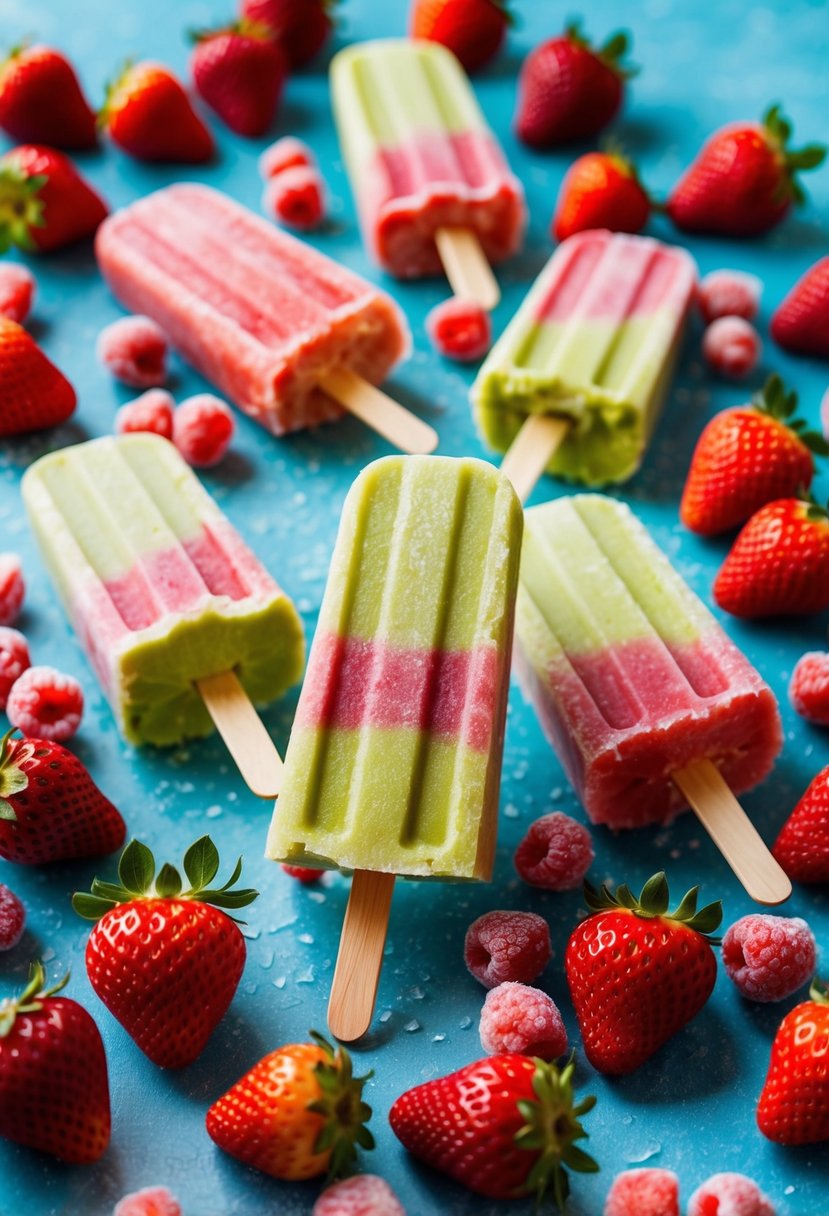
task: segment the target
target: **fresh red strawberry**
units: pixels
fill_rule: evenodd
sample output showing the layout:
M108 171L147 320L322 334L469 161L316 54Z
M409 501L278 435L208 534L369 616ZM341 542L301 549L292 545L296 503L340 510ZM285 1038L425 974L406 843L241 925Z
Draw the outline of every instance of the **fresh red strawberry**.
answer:
M14 738L11 731L0 742L0 856L8 861L32 865L100 856L114 851L122 845L126 831L124 821L116 808L100 791L79 759L62 745L33 738Z
M369 1151L375 1142L366 1125L372 1113L362 1096L365 1083L371 1075L353 1077L351 1058L341 1045L335 1050L320 1035L310 1032L314 1042L285 1046L265 1056L208 1109L206 1120L207 1133L220 1148L242 1162L281 1180L305 1180L327 1173L330 1179L350 1169L358 1146Z
M402 1094L393 1104L388 1117L393 1131L405 1148L424 1162L478 1194L497 1199L510 1199L534 1194L540 1202L549 1189L561 1209L570 1189L566 1167L578 1172L595 1172L600 1167L575 1142L588 1136L580 1120L596 1103L591 1095L576 1103L572 1085L574 1066L572 1060L563 1068L521 1054L507 1053L477 1061L445 1077L428 1081Z
M779 345L792 352L829 359L829 255L816 262L797 282L772 316L770 330L772 337Z
M792 673L789 686L789 699L796 712L809 721L818 725L829 726L829 651L811 651L801 656Z
M814 472L813 454L829 455L829 444L819 433L807 430L805 421L796 417L797 393L787 390L779 376L772 375L750 404L734 407L717 414L704 428L694 451L680 506L680 517L687 528L701 535L714 535L742 524L761 507L776 499L793 495L811 485Z
M810 991L810 999L791 1010L782 1021L772 1045L769 1069L757 1106L757 1122L760 1130L769 1140L786 1145L812 1144L829 1140L829 987L815 979Z
M622 104L625 80L636 70L621 63L629 48L629 36L623 32L616 33L599 49L595 51L577 24L571 24L561 36L542 43L527 56L520 73L516 127L519 138L534 148L547 148L561 143L589 138L599 133L615 116Z
M773 854L790 878L803 883L829 883L829 766L825 766L813 779L782 828L772 850Z
M638 900L624 883L613 893L604 885L599 892L585 881L584 892L590 915L572 932L565 953L565 970L588 1061L600 1072L613 1075L631 1074L700 1012L714 989L717 967L710 935L720 923L722 910L719 900L697 911L697 887L688 892L675 910L669 913L669 891L665 874L659 872L645 884Z
M502 45L507 29L512 20L505 0L412 0L409 19L410 37L439 42L450 49L469 73L482 67L494 57Z
M787 147L792 127L776 104L767 111L761 123L736 123L722 128L711 137L672 191L667 204L667 212L677 226L686 231L735 236L754 236L768 231L783 219L793 204L803 202L805 197L796 177L797 171L814 169L822 163L827 148L813 143L795 152Z
M738 535L714 582L713 595L718 606L736 616L747 618L818 613L829 607L829 512L810 500L791 497L779 499L764 506L750 518Z
M106 1058L101 1036L91 1016L75 1001L57 995L68 981L68 974L62 982L48 988L42 965L32 965L28 985L19 996L0 1002L0 1136L42 1151L70 1164L90 1164L98 1160L107 1148L110 1136L110 1105Z
M40 430L63 423L73 412L76 404L75 391L67 379L50 361L28 333L16 322L0 317L0 438Z
M97 922L90 935L85 954L88 976L96 993L145 1054L160 1067L178 1068L194 1062L228 1009L242 975L246 954L245 943L236 921L219 909L245 907L259 895L252 889L232 889L241 874L241 857L227 883L215 889L210 886L219 869L219 854L207 835L195 842L184 856L183 865L190 887L182 892L182 878L174 866L165 863L156 876L154 856L143 843L132 839L119 860L119 885L94 879L90 893L75 893L72 905L81 916Z
M40 45L30 47L23 45L13 49L0 67L0 127L16 141L27 143L41 143L65 149L84 149L94 147L97 141L95 115L84 95L72 65L59 51Z
M241 0L240 11L242 17L253 23L267 26L285 51L292 69L302 66L319 52L327 40L333 27L331 13L337 0Z
M190 67L195 86L201 97L219 116L231 130L243 136L254 137L264 134L274 119L288 70L287 58L280 44L269 39L266 28L242 22L225 29L197 34Z
M106 204L84 179L66 156L48 147L36 145L21 145L0 157L0 253L6 252L11 245L36 253L51 252L92 235L109 211Z
M552 233L560 242L576 232L601 228L619 232L639 233L645 225L651 212L651 202L639 179L632 163L621 155L598 152L591 152L577 159L567 173L561 187L552 226Z
M108 86L105 104L99 120L114 142L128 154L140 160L154 162L199 163L212 159L215 145L210 132L194 110L185 90L169 69L157 62L145 61L137 64L127 64L115 81Z

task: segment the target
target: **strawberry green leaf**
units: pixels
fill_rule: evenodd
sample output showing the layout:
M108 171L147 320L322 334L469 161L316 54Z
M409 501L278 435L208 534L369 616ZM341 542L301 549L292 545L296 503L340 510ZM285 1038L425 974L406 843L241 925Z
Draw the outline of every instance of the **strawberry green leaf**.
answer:
M809 995L811 1000L816 1003L822 1005L829 1005L829 986L819 978L815 977L810 987Z
M15 822L17 818L16 812L10 803L4 799L0 799L0 820L11 822Z
M76 913L85 919L96 921L117 906L117 901L105 899L88 893L77 892L72 895L72 906Z
M136 895L143 895L149 888L153 881L155 873L155 861L152 853L148 847L138 840L133 839L125 848L119 861L118 874L121 882L126 890Z
M218 872L219 866L219 853L209 836L205 835L191 845L185 854L183 861L184 871L194 891L201 890L209 886ZM233 881L238 879L238 872Z
M657 916L662 915L667 911L669 903L669 891L665 872L659 872L648 880L643 887L639 899L640 909Z
M164 863L155 881L156 894L161 898L174 898L180 894L182 887L181 877L177 869L168 863Z

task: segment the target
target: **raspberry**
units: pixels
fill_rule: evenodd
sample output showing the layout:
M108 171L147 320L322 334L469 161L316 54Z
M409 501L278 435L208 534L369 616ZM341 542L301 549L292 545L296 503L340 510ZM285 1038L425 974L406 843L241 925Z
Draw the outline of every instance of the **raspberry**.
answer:
M706 326L718 318L729 316L739 317L751 322L757 315L762 287L762 281L754 275L739 271L723 269L711 272L700 281L697 291L697 300Z
M167 340L159 326L148 317L137 315L122 318L103 329L98 337L97 348L98 358L116 379L129 386L144 389L162 385L166 379Z
M820 725L829 725L829 652L808 652L799 659L794 669L789 686L789 698L796 712L807 720Z
M568 1044L567 1035L560 1012L550 996L538 989L520 983L505 982L487 992L480 1020L480 1037L482 1045L487 1054L520 1053L551 1061L566 1053Z
M12 687L8 697L6 710L9 721L25 735L49 741L62 742L75 734L80 724L83 711L83 693L77 679L46 666L34 666L25 670Z
M18 555L11 552L2 552L0 556L0 625L6 626L13 625L19 616L25 594L25 584L22 571L22 564Z
M426 319L427 332L434 347L442 356L461 362L471 362L481 359L489 350L491 343L491 320L486 310L474 302L452 297L432 308Z
M624 1171L615 1177L605 1202L604 1216L679 1216L679 1189L678 1178L672 1171L658 1168L641 1168Z
M718 318L710 324L703 335L702 354L711 368L729 378L740 379L751 373L758 363L762 348L758 333L749 322L740 317L730 316Z
M322 179L317 169L306 165L297 165L283 170L266 182L263 198L263 210L284 226L301 231L309 231L319 226L325 216L324 187Z
M542 972L552 957L552 952L548 925L542 917L534 913L515 911L496 910L485 914L474 921L467 930L464 949L464 958L469 971L488 989L508 981L529 983Z
M263 180L267 181L290 168L301 167L316 168L316 160L312 151L303 141L291 136L287 136L277 140L262 152L258 160L258 170Z
M804 919L752 914L742 918L729 927L722 940L722 954L726 972L744 997L759 1002L770 1002L784 999L799 989L814 975L816 964L816 946L813 934Z
M122 406L117 412L115 418L115 433L148 432L157 434L169 440L173 438L173 411L176 403L170 393L163 389L155 388L147 391L138 397Z
M375 1175L364 1174L345 1179L330 1186L319 1196L312 1211L312 1216L406 1216L405 1210L386 1181Z
M195 467L210 467L218 463L224 456L233 436L235 423L231 411L223 401L211 394L199 394L184 401L175 411L173 417L173 442L186 461Z
M26 638L16 629L0 626L0 710L5 708L11 688L23 672L30 667L31 660Z
M0 315L12 320L22 325L31 311L36 285L34 277L27 267L16 263L0 262Z
M12 949L19 942L24 930L26 918L26 914L24 906L18 897L5 884L0 884L0 951L6 951Z
M533 823L515 851L514 860L515 868L524 881L535 886L557 891L571 890L579 887L594 858L591 835L584 826L561 812L555 812L540 818Z
M113 1216L181 1216L181 1207L171 1193L164 1187L151 1187L127 1195L121 1199L115 1208Z
M284 872L301 883L309 885L317 882L321 879L323 871L319 869L297 866L283 863L281 867Z
M720 1173L711 1177L696 1190L690 1199L687 1216L776 1216L775 1207L754 1181L739 1173Z

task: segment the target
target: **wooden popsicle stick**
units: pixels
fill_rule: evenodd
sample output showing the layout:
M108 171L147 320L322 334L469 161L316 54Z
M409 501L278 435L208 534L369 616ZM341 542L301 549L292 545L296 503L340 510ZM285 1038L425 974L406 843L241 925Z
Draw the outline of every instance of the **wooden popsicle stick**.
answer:
M471 228L448 226L437 229L435 236L435 243L448 280L456 297L474 302L487 311L493 310L500 302L500 288L477 235Z
M769 850L714 764L705 758L694 762L671 774L672 779L682 792L749 895L760 904L776 905L786 900L792 893L791 882Z
M368 1029L373 1015L388 925L389 913L395 879L395 875L381 872L357 870L354 874L343 926L339 950L328 1007L328 1023L330 1031L339 1041L352 1042L363 1036Z
M335 368L320 379L319 384L334 399L399 449L410 454L428 454L434 451L440 439L434 429L363 378L346 368Z
M521 502L525 502L568 432L570 421L566 418L532 414L527 417L518 434L506 453L501 464L501 470L510 480Z
M274 799L280 791L283 767L282 760L271 738L234 671L227 671L196 681L196 686L217 729L237 765L244 780L254 794L263 799Z

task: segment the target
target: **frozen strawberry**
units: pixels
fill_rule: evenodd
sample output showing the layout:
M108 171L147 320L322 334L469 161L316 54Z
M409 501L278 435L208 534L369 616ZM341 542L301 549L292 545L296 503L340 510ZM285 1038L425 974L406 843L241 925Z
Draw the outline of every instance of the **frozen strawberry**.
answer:
M406 1216L405 1210L387 1182L376 1175L362 1174L336 1182L323 1191L315 1203L311 1216Z
M567 1035L560 1012L550 996L536 988L514 982L505 982L488 991L481 1014L479 1031L482 1046L488 1054L519 1053L549 1061L558 1058L566 1053L568 1045Z
M737 1173L721 1173L712 1176L695 1191L690 1198L687 1216L776 1216L776 1210L771 1202L752 1179Z
M679 1185L677 1176L670 1170L650 1167L624 1171L614 1178L605 1202L603 1216L680 1216L679 1201Z
M31 664L27 641L23 634L13 628L0 625L0 709L5 709L10 691L17 680Z
M743 379L755 370L762 353L762 344L756 329L746 320L737 316L724 316L715 320L707 327L703 336L702 351L705 361L713 370L730 379Z
M96 351L98 359L117 380L131 387L145 389L162 385L167 377L167 339L160 327L149 317L137 315L121 318L105 327L98 336Z
M557 891L579 888L595 856L589 830L562 812L555 812L540 818L533 823L517 848L514 857L514 864L520 876L531 885Z
M430 339L437 352L447 358L460 362L480 361L490 348L492 337L491 322L488 312L480 305L474 302L457 298L452 298L442 302L431 309L426 318L426 328Z
M766 914L749 914L731 925L723 937L722 954L725 970L743 997L759 1002L779 1001L791 995L806 984L814 975L816 963L816 945L814 935L806 922L800 918L775 916Z
M544 970L552 956L548 924L540 915L528 912L495 910L481 916L470 925L465 937L464 958L468 969L486 988L493 988L506 981L531 982Z
M149 432L160 435L168 440L172 440L173 432L173 415L175 404L173 397L166 390L155 388L147 391L137 398L119 408L115 417L115 433Z
M263 195L263 210L283 225L298 231L311 231L319 226L325 217L324 184L316 167L305 165L288 166L267 179Z
M34 276L28 268L18 263L2 262L0 266L0 315L5 317L22 325L26 320L32 308L36 285Z
M170 1192L164 1187L150 1187L124 1196L117 1204L114 1210L113 1216L182 1216L182 1210L178 1202Z
M799 659L792 674L789 689L789 698L796 711L807 720L819 725L829 725L829 652L809 652Z
M762 281L755 276L738 270L721 269L711 272L702 278L697 288L697 300L704 322L708 324L720 317L729 316L741 317L748 321L753 321L757 314L762 290Z
M211 394L200 394L183 401L173 413L173 442L185 460L194 467L211 467L223 459L233 437L235 425L231 410L223 401Z
M34 666L26 669L11 688L5 709L10 723L27 735L53 742L62 742L72 737L80 726L84 704L82 688L76 679L47 666Z
M316 168L317 163L314 154L308 145L294 136L286 136L277 140L262 152L257 163L260 176L265 181L290 168L301 167Z
M0 883L0 952L12 949L17 945L21 938L25 927L26 917L25 907L17 895L6 885Z

